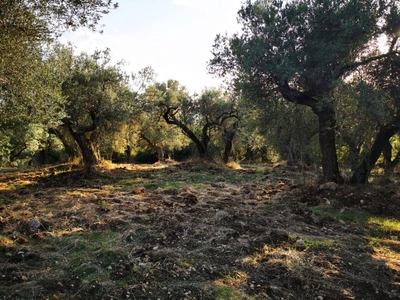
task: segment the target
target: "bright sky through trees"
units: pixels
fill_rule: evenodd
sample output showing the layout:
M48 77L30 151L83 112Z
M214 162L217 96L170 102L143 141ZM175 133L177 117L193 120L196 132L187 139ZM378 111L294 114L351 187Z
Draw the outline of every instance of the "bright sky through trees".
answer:
M158 74L157 81L164 81L171 79L177 80L191 92L199 92L205 87L218 86L222 81L207 73L206 65L211 56L210 52L216 34L227 32L231 34L238 31L239 27L236 20L237 12L241 6L242 0L118 0L119 8L112 11L102 19L101 23L105 25L103 34L93 33L86 29L81 29L75 32L65 34L62 38L62 42L71 41L77 48L77 52L85 51L91 53L96 49L110 48L112 57L115 61L124 59L129 65L124 68L128 73L135 72L147 66L151 66Z

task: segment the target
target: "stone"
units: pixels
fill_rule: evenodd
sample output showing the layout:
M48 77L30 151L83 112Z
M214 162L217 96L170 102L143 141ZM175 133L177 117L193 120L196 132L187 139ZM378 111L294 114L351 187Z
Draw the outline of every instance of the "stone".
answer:
M36 218L32 219L29 223L30 229L33 231L38 231L41 225L40 221Z
M214 183L211 183L211 186L219 188L225 188L226 186L227 185L223 182L218 182Z
M334 191L338 188L338 184L334 182L326 182L328 183L321 184L318 189L321 191L324 190L329 190Z

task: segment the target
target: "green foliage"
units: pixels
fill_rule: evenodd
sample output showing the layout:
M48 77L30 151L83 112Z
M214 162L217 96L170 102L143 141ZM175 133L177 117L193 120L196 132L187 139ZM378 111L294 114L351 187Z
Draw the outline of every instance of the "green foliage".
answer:
M0 2L0 100L0 156L4 157L14 146L16 140L24 141L23 129L30 127L30 123L41 124L51 127L59 124L60 119L64 117L63 102L60 91L61 80L64 75L49 56L48 50L53 51L48 45L65 29L75 29L83 25L94 30L102 15L106 14L113 7L118 7L110 0L101 1L76 0L59 1L37 0L30 1L20 0L13 0ZM25 147L22 143L19 147ZM13 136L20 133L20 136Z
M15 0L0 2L0 58L0 94L3 99L13 99L19 102L11 104L14 109L18 108L18 104L23 105L31 98L40 91L40 84L43 74L47 79L47 75L41 65L44 46L56 36L62 28L76 28L80 26L87 26L93 30L103 14L107 13L113 5L111 0L91 1L84 0L78 1L60 1L36 0L30 1ZM35 104L31 104L31 108L36 108ZM49 84L46 88L52 87Z
M67 100L66 109L68 116L64 121L68 120L77 130L81 130L86 127L90 127L95 122L104 124L109 120L123 120L127 113L127 109L125 105L130 100L130 94L127 85L127 79L125 74L120 70L119 65L114 66L110 65L110 54L108 50L96 52L92 55L83 53L75 57L69 66L70 72L62 85L63 96Z
M214 57L210 63L211 71L222 75L226 73L234 74L239 83L250 85L253 80L265 91L272 89L277 86L289 85L310 92L314 95L324 95L344 73L347 67L351 65L369 40L378 31L376 9L375 2L360 0L355 1L339 0L332 1L324 0L314 1L308 0L287 2L279 1L270 1L266 4L246 2L238 14L239 21L242 25L242 34L230 37L218 35L213 48Z
M170 104L179 101L178 98L186 97L187 93L184 87L181 87L177 81L169 80L166 86L165 84L154 83L146 88L144 92L140 95L137 100L140 105L140 109L132 120L136 127L138 134L138 144L144 148L149 148L156 152L158 147L164 151L173 151L177 149L180 149L188 144L188 139L181 133L179 128L173 126L169 126L162 117L163 111L159 104L165 101L165 102Z
M69 71L62 85L62 95L66 101L65 108L67 116L62 119L62 125L67 128L77 141L81 149L85 161L89 161L93 159L88 152L81 147L89 145L79 144L79 136L90 134L81 141L87 140L97 161L101 158L101 153L109 152L111 157L112 148L107 146L112 144L112 138L113 134L118 132L120 122L128 120L129 114L129 105L132 101L133 93L129 90L127 78L126 74L120 70L120 64L114 65L110 65L110 55L108 50L103 51L99 51L91 55L83 53L78 56L72 56L72 60L63 61L63 57L60 57L61 63L69 63ZM89 154L89 158L84 156ZM104 146L101 150L100 145Z

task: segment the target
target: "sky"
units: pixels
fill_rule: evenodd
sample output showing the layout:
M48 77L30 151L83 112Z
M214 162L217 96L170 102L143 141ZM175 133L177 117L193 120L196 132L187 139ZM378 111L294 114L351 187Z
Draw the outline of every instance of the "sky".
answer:
M119 8L112 11L101 19L103 34L92 32L88 29L82 28L74 32L65 33L61 38L62 42L72 42L76 47L77 55L81 52L93 53L93 51L107 48L111 48L111 55L114 61L124 60L127 64L123 69L129 73L135 73L147 66L151 66L157 75L157 82L164 82L171 79L177 80L192 93L200 92L206 87L218 87L223 80L207 73L207 63L212 57L211 52L213 43L217 34L232 34L239 31L236 17L243 0L116 0L119 4Z

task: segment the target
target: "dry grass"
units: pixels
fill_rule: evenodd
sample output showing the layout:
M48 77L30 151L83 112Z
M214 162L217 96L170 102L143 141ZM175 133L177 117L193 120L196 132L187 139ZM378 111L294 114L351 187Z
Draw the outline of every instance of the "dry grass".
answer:
M396 185L383 188L375 186L361 188L343 187L336 191L319 191L316 186L302 184L298 170L283 166L252 165L230 168L196 162L182 164L171 163L163 165L103 165L98 168L95 178L89 180L82 177L79 169L64 166L31 170L10 170L0 173L0 229L0 299L285 299L395 299L400 297L400 252L399 231L400 202ZM40 221L39 229L32 228L29 223L35 218Z

